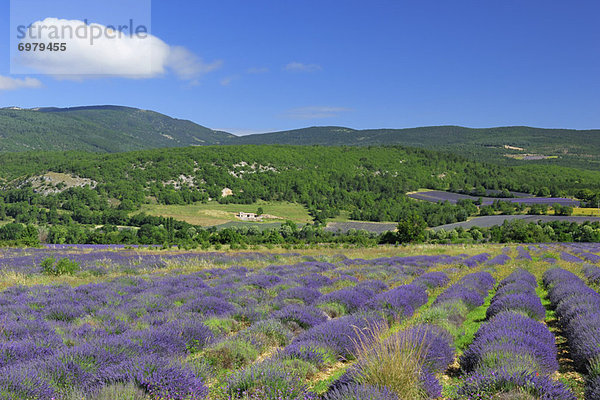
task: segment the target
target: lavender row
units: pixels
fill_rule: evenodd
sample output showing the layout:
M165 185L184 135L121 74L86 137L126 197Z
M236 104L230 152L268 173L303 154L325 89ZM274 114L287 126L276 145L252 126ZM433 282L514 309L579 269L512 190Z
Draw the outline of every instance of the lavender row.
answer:
M380 342L372 345L372 349L361 349L358 361L343 375L333 383L325 397L326 400L367 399L398 400L406 398L432 399L439 398L442 393L442 386L436 377L438 373L444 372L454 360L453 338L446 330L434 325L425 324L415 326L394 334ZM351 393L359 393L364 390L364 397L350 397ZM398 379L399 375L404 375L404 379ZM398 369L405 369L398 374Z
M595 266L593 265L587 264L583 266L582 271L583 274L589 283L593 285L597 285L600 284L600 267Z
M527 271L517 270L511 274L497 285L496 292L486 312L486 318L488 322L482 325L475 335L474 341L462 356L460 361L462 369L466 372L472 372L477 370L498 369L507 366L507 362L516 363L510 369L526 370L548 374L558 369L554 344L554 337L546 327L537 321L544 319L545 310L535 292L537 285L535 277ZM522 366L520 357L532 362ZM522 330L518 325L522 323ZM492 362L501 364L489 364Z
M332 385L326 397L329 400L339 400L349 398L355 393L361 393L363 399L398 399L398 394L407 395L394 382L395 376L385 376L386 371L393 368L380 368L389 362L398 363L397 358L393 357L393 361L387 358L391 354L411 353L411 349L424 349L410 354L410 366L403 367L417 366L413 372L413 387L417 387L419 398L436 398L441 396L442 387L435 375L446 370L448 365L454 361L453 337L446 324L434 318L424 318L430 323L420 324L387 338L381 343L373 344L373 351L361 352L357 364ZM444 291L428 312L436 316L440 315L434 308L443 308L447 305L453 306L462 302L462 297L452 296L466 290L477 294L483 304L483 297L493 285L494 279L488 272L477 272L464 277L456 284ZM443 273L431 272L415 279L412 284L400 288L406 293L410 292L409 287L423 285L430 287L443 287L450 281ZM454 317L449 314L447 322L461 324L465 316ZM404 295L405 300L415 296ZM378 387L374 386L375 381L379 383ZM422 300L416 304L425 304ZM379 367L373 369L373 363ZM372 377L375 372L378 377ZM412 396L418 395L412 392Z
M102 275L113 272L131 272L160 269L175 265L204 265L208 264L227 265L257 261L264 262L273 262L301 256L295 253L276 254L248 252L244 253L190 252L153 252L142 249L125 248L117 246L99 245L57 245L39 249L3 249L0 253L0 271L10 271L33 274L42 272L41 263L50 257L58 260L66 258L79 264L82 270L98 275ZM367 271L384 267L409 267L422 268L423 272L434 265L458 263L469 256L453 257L444 255L432 256L388 257L369 260L357 259L349 259L344 256L338 256L341 265L350 267L359 265ZM314 261L309 256L308 261Z
M544 284L548 290L549 299L555 310L559 324L568 342L572 358L576 367L582 372L587 374L586 390L585 399L600 399L600 295L585 284L581 279L571 272L561 269L551 269L544 274Z
M481 271L465 276L455 284L451 286L437 297L433 304L434 307L449 303L450 304L459 302L463 304L470 310L483 305L488 292L493 287L495 280L489 272Z
M301 255L292 253L275 255L267 253L236 253L232 254L215 252L194 253L152 252L103 246L95 247L78 245L58 248L26 249L5 249L1 250L0 271L11 271L32 274L43 272L41 266L44 260L51 258L58 260L65 258L77 263L83 271L91 272L97 275L102 275L112 272L124 272L162 269L174 264L179 265L231 264L256 261L271 262Z
M412 284L399 286L376 295L357 309L357 315L334 319L312 328L296 337L289 346L287 346L280 356L309 362L322 369L334 360L351 360L367 348L379 339L375 333L378 327L386 326L393 321L410 317L416 309L425 304L428 299L426 290L445 286L449 281L448 275L441 272L432 272L417 277ZM326 398L333 400L349 398L355 395L365 398L399 399L392 389L361 382L360 359L358 365L354 367L331 387ZM420 384L435 397L439 395L441 387L430 370L432 366L428 364L427 368L419 372ZM401 339L397 337L388 338L386 343L405 341L409 335L412 341L420 343L438 336L442 332L438 327L436 332L423 329L407 332L408 336ZM427 356L430 361L439 356L439 352L433 346ZM445 353L452 355L451 351ZM450 340L446 343L449 347Z
M363 339L360 332L368 327L411 316L415 310L426 303L428 297L425 289L421 286L412 284L400 286L373 296L357 308L358 314L334 319L313 327L297 336L285 350L283 354L314 363L318 367L323 367L323 363L332 357L341 360L351 360L356 352L358 343Z
M518 269L512 273L500 283L499 283L495 294L491 301L486 313L486 318L490 319L501 312L508 311L518 312L538 321L545 319L545 309L539 297L536 292L537 284L536 278L530 273L522 269Z
M554 336L543 323L537 321L544 318L545 311L535 291L537 284L535 277L527 271L517 270L500 282L486 314L488 322L484 323L477 332L473 342L460 358L461 369L469 374L457 392L457 398L482 398L499 394L526 393L537 398L546 398L572 400L576 397L562 385L551 380L549 376L558 369L557 354Z

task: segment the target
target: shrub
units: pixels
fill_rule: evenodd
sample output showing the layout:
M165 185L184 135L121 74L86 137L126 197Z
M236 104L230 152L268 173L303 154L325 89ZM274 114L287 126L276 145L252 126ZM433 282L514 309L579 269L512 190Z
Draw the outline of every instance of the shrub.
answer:
M291 332L277 320L271 319L256 322L250 327L241 333L241 337L246 339L253 344L263 350L266 348L274 346L279 347L285 346L291 339Z
M356 356L359 362L332 384L328 394L332 394L349 390L344 386L369 385L380 388L385 387L402 398L419 399L438 398L441 394L442 387L431 371L443 371L453 358L453 351L450 345L452 339L449 333L436 326L420 325L398 333L384 339L388 335L385 326L380 325L371 327L369 332L370 340L359 339Z
M303 377L299 376L289 365L278 361L269 361L235 372L229 379L227 385L226 391L230 399L283 400L304 400L315 399L316 396L308 392L306 387L303 382Z
M190 370L174 365L169 365L168 360L148 356L132 361L132 375L136 384L153 397L175 400L196 400L205 399L208 394L208 389L204 384L203 380L195 376Z
M204 354L207 361L210 365L216 368L231 369L238 369L248 364L253 361L258 357L259 353L258 349L253 345L247 341L238 339L233 339L221 342L212 347L206 349Z
M63 258L57 261L53 258L49 257L49 258L44 259L41 263L42 272L47 275L58 276L69 274L70 276L81 269L80 265L75 261L73 261L67 258Z
M189 320L184 322L183 326L181 328L181 335L189 352L194 353L199 351L202 349L214 339L214 336L211 329L199 321L193 320Z
M356 368L347 379L356 383L372 385L378 387L386 387L403 398L416 399L414 400L431 398L441 396L441 387L435 378L426 370L428 354L427 344L422 333L427 332L417 329L398 333L382 341L385 330L379 327L373 327L370 332L372 340L361 340L357 346L357 355L358 363Z
M365 309L380 313L390 318L399 319L411 316L417 308L427 303L428 296L424 287L416 285L403 285L377 295L365 304Z
M288 357L308 362L320 368L332 365L337 361L338 357L335 351L320 343L312 341L298 341L300 342L295 342L285 348L280 357Z
M550 378L542 376L532 372L508 372L502 368L494 373L475 373L466 378L462 386L460 386L454 399L458 399L462 400L473 399L491 400L500 398L533 399L564 400L574 400L577 398L571 392L560 383L551 380Z
M589 379L586 383L585 395L585 399L599 399L600 397L600 375Z
M120 383L108 385L103 387L96 393L88 398L91 400L146 400L147 398L146 393L131 382L129 383Z
M345 385L339 388L336 388L326 394L325 400L398 400L398 396L394 393L385 387L380 388L370 385L349 384L351 385Z
M278 297L279 300L293 300L300 301L304 304L309 305L311 304L320 297L321 297L321 293L317 290L312 288L304 287L296 287L288 289L281 292Z
M44 381L40 378L38 372L34 366L24 366L14 370L4 371L0 377L0 400L47 400L55 397L55 391Z
M337 302L325 302L327 303L322 303L318 305L318 309L322 310L329 318L336 318L344 316L348 314L348 311L346 306Z
M366 289L347 288L332 292L319 298L318 303L321 304L331 305L332 303L336 303L342 305L345 312L353 312L362 306L372 297L373 293Z
M307 361L302 360L293 358L279 358L282 364L286 369L291 371L296 374L300 377L306 379L311 377L315 375L318 371L317 367L313 364Z
M446 273L442 272L429 272L415 279L412 283L414 285L420 285L424 287L429 289L446 286L450 281L450 279Z
M189 312L198 313L204 316L222 316L232 314L235 310L234 306L226 301L213 296L202 297L197 298L188 302L182 306L182 309Z
M388 339L394 341L401 343L418 343L422 344L421 361L427 370L433 372L443 372L454 360L454 350L452 346L453 340L452 336L444 329L434 325L417 325L397 334Z
M303 329L307 329L325 322L327 318L321 310L309 306L293 305L289 305L274 313L273 317L287 324L293 323L299 325L297 326Z
M483 370L504 368L510 371L521 371L547 373L552 373L558 369L558 363L556 357L557 353L554 336L544 324L520 314L512 312L504 312L497 315L479 329L473 342L461 357L460 362L462 368L466 371Z
M362 340L368 340L372 338L366 337L368 328L378 323L382 323L380 319L352 316L347 316L328 321L298 335L292 343L301 342L315 342L320 344L335 351L340 357L349 359L353 358L356 350L357 343Z
M582 372L587 371L593 375L600 372L600 312L600 294L588 287L581 279L571 272L561 269L551 269L544 273L543 281L548 290L548 296L555 309L556 316L568 342L572 358L577 368Z
M458 299L470 309L473 309L484 304L485 300L484 296L475 289L467 287L459 283L458 283L451 286L445 291L437 297L433 304L435 306L448 302L456 302Z
M424 324L436 325L446 330L456 339L464 333L463 325L469 310L461 300L454 302L445 302L429 308L420 313L418 317L418 322Z
M486 318L489 319L498 314L505 311L512 311L521 313L539 321L545 319L546 311L539 297L534 293L509 293L511 294L499 295L501 296L496 295L492 300L486 312Z

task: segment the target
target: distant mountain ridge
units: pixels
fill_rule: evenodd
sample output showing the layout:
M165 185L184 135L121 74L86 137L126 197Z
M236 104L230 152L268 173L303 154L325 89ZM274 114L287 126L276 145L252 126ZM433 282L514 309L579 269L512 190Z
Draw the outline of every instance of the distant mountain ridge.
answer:
M600 169L600 130L545 129L522 126L487 128L469 128L457 126L436 126L400 129L373 129L359 130L337 126L322 126L244 136L236 136L228 132L213 130L190 121L175 119L156 112L129 107L110 105L98 105L66 108L46 107L24 109L13 107L0 109L0 152L39 150L77 150L112 153L163 147L181 147L201 145L257 145L272 144L289 145L358 146L399 145L448 152L479 160L509 163L534 162L552 163L590 169Z
M107 105L63 108L46 107L30 109L11 107L0 109L0 152L39 150L78 150L110 153L164 147L182 147L196 145L209 145L222 144L230 138L231 134L210 129L186 120L175 119L156 112L121 106Z
M334 126L326 126L244 136L229 139L236 144L276 144L299 145L356 145L363 146L386 145L400 145L449 152L479 160L513 162L524 160L540 161L593 169L600 168L600 130L545 129L522 126L487 128L469 128L457 126L436 126L400 129L376 129L358 130Z

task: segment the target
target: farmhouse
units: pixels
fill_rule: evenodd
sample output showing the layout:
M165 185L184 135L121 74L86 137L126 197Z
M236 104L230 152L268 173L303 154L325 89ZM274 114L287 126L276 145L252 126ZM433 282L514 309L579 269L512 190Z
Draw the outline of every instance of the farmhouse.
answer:
M262 216L258 216L258 215L254 213L250 213L240 212L235 216L240 219L244 221L262 221Z

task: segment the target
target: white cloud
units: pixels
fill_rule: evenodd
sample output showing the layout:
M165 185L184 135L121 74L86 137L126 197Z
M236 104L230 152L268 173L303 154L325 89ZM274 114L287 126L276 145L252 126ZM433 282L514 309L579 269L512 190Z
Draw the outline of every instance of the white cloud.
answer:
M42 86L42 83L38 79L27 77L23 79L18 79L2 76L0 76L0 90L14 90L22 88L38 88Z
M66 51L37 51L21 52L18 61L23 67L32 69L36 72L66 78L82 79L86 76L114 76L130 78L151 78L161 76L171 72L181 79L193 81L205 74L217 69L222 65L221 61L207 63L184 47L169 45L157 37L149 34L141 36L122 34L99 24L86 25L84 21L48 18L33 24L31 33L22 42L62 42L66 43ZM93 32L102 33L99 37L91 38ZM77 36L75 32L88 32Z
M167 67L172 69L179 78L186 80L192 80L196 79L201 75L211 72L218 69L222 66L223 62L219 60L210 63L206 63L200 58L182 46L177 46L173 47L170 47L170 53L166 63Z
M292 109L287 112L286 115L288 118L299 119L320 119L336 117L345 112L351 111L351 109L340 107L314 106L309 107L304 107Z
M298 72L313 72L321 70L322 68L320 65L316 64L308 64L297 62L291 62L285 66L285 70L287 71Z

